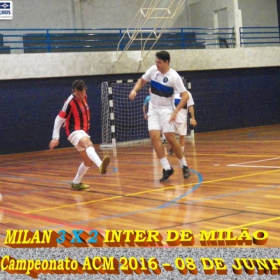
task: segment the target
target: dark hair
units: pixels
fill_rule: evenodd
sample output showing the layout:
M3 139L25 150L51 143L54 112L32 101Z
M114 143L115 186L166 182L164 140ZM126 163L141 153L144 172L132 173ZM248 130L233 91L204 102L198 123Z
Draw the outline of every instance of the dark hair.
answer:
M82 80L75 80L72 85L72 89L75 90L75 89L79 91L82 91L87 88L85 82Z
M159 59L163 60L164 62L166 61L170 62L170 56L169 52L165 51L160 51L156 53L156 57Z

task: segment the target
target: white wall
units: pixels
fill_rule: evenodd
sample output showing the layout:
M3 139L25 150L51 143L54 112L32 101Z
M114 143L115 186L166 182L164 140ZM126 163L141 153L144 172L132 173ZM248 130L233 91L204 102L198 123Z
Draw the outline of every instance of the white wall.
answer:
M67 53L29 54L4 54L0 55L0 63L1 67L0 76L0 80L35 78L42 78L61 77L115 74L143 73L150 66L154 64L155 56L155 51L151 51L145 60L140 63L141 55L140 51L131 51L126 53L118 63L114 66L115 52L107 52ZM257 48L247 48L217 49L209 50L205 49L199 50L171 50L171 66L178 71L190 71L243 68L269 67L280 66L279 47L261 47Z
M277 4L277 0L238 0L238 9L240 9L242 14L242 18L243 26L278 26ZM228 26L223 27L234 27L234 20L230 16L235 12L236 8L234 5L235 0L189 0L190 16L190 23L191 27L205 27L212 28L214 27L213 18L213 12L219 10L223 9L227 9L229 18Z
M151 2L150 0L146 0L146 2L143 0L108 0L104 1L96 0L88 0L82 2L82 12L84 19L84 28L114 28L118 27L123 28L127 28L133 21L132 27L135 27L138 20L140 18L138 13L141 7L148 8ZM169 27L187 27L187 16L186 9L188 8L187 1L181 9L170 23ZM169 1L161 0L158 5L159 8L163 7L164 8L169 7L170 3ZM145 27L149 28L154 27L155 20L148 20ZM175 4L180 2L177 0L170 6L172 14L175 8ZM133 20L136 15L136 19L134 22Z
M243 10L242 11L242 14L243 26L251 26L255 27L262 26L278 26L277 2L277 0L238 0L239 9Z
M0 28L124 28L128 27L134 17L145 2L144 0L60 0L13 0L14 16L13 20L4 20L0 21ZM234 27L236 9L240 9L242 13L243 26L278 26L278 21L276 0L186 0L186 2L174 20L172 20L171 27L200 27L207 28L214 27L213 20L213 12L223 9L227 9L228 15L228 27ZM238 2L238 7L236 8L234 2ZM149 0L146 0L146 6L149 5Z
M214 28L214 13L223 10L227 10L228 18L227 22L224 18L224 26L219 26L219 28L231 28L235 26L237 8L235 4L236 0L203 0L199 1L190 1L189 7L190 11L191 27L210 28ZM252 1L250 0L246 0L247 2Z
M13 0L13 20L0 20L0 28L68 28L73 28L73 21L71 1L63 0L56 1L54 0L43 1L33 0Z
M141 0L64 0L13 0L13 8L14 14L12 20L5 20L0 21L0 28L127 28L145 1ZM185 10L189 6L185 3L184 7L172 22L170 27L186 27L187 15ZM145 7L149 4L149 0L147 0Z

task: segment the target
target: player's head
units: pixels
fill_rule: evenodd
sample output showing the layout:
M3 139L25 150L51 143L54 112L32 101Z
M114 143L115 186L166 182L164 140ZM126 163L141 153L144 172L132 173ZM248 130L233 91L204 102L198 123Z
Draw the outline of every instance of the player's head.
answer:
M160 51L156 53L156 57L161 60L165 62L168 61L169 64L170 60L170 56L169 52L165 51Z
M165 51L160 51L156 53L156 65L159 71L164 73L169 70L170 56L169 52Z
M73 91L75 90L82 91L87 88L85 82L82 80L75 80L72 85L72 89Z
M75 97L81 101L85 99L86 94L86 90L87 88L85 82L81 80L75 80L72 85L72 90Z

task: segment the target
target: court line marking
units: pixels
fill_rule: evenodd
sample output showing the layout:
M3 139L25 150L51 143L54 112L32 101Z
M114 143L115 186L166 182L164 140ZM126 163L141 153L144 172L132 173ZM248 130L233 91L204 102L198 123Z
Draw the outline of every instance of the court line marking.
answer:
M280 220L280 217L274 217L276 218L272 218L261 220L254 222L249 223L240 225L227 228L223 229L220 230L231 230L241 228L248 227L254 225L256 225L269 222L273 221ZM199 237L201 235L195 235L195 237ZM217 230L216 228L215 230Z
M152 208L141 210L135 211L136 214L140 213L149 212L155 210L159 210L163 208L165 208L169 206L169 204L173 203L185 196L193 192L201 185L203 178L201 174L193 170L190 170L198 176L198 182L193 188L189 190L185 193L178 197L161 205ZM26 212L19 212L9 209L5 209L4 207L3 211L11 214L15 214L19 216L25 216L29 218L43 220L43 221L47 221L53 223L57 223L60 225L66 225L68 226L72 224L75 225L84 223L89 221L75 222L74 222L70 224L66 222L62 221L55 221L55 220L39 216L34 215ZM135 214L134 213L133 211L130 215L131 215ZM124 213L125 216L128 213Z
M226 228L228 230L240 228L263 223L274 221L280 219L280 217L274 217L276 218L271 218L258 221L245 224L232 227ZM46 221L47 220L54 223L56 223L59 221L56 221L44 218L37 216L31 215L27 215L23 213L19 213L16 211L6 210L6 212L14 212L14 214L20 214L20 216L27 216L34 219L42 219ZM147 212L153 210L158 210L164 208L163 205L157 207L140 211L137 212L140 213ZM59 223L69 226L72 224L77 225L77 224L81 224L85 222L90 222L88 221L82 221L80 222L74 222L70 224L68 223L63 222L59 222ZM181 199L178 197L173 200L174 203L175 201ZM114 218L121 215L116 215L118 216L112 216L108 218ZM121 216L126 216L130 213L125 213ZM184 194L186 195L192 191L190 189L189 191ZM173 203L172 202L171 200L170 202L166 203L166 207L168 206L167 204ZM135 212L131 212L130 215L135 214ZM196 235L196 237L199 237L201 235ZM87 227L85 227L83 228L87 230ZM280 187L278 186L272 186L275 187ZM101 220L99 219L94 219L97 220ZM268 172L264 172L262 173L266 173ZM182 198L183 194L181 197ZM100 218L103 219L105 218Z
M69 222L58 220L51 218L44 217L31 214L27 214L14 210L5 208L4 210L3 208L4 213L6 213L17 216L18 217L23 217L35 220L37 220L45 222L49 222L55 225L40 229L39 230L48 229L60 228L64 226L71 228L75 228L76 226L75 222ZM92 230L92 227L84 226L80 226L81 229L88 231ZM98 230L101 234L105 234L105 231L103 230ZM0 238L4 238L7 236L5 235L0 235ZM31 230L32 231L38 230L38 229L39 228Z
M152 208L144 210L140 210L136 211L123 213L111 216L110 216L88 220L78 221L72 222L72 224L77 225L81 225L85 223L88 223L96 221L113 219L116 218L128 216L136 214L140 214L146 212L154 210L160 210L160 206L157 207L159 208ZM193 201L187 202L184 204L193 204L201 202L205 200L211 200L227 196L231 196L238 195L241 193L245 193L254 192L257 190L255 189L249 189L251 190L241 191L237 193L226 194L217 196L207 197L209 198ZM280 187L280 185L275 185L277 186L270 186L258 189L259 190L264 190L276 188ZM55 228L59 228L59 226L52 226L45 229ZM237 211L239 210L233 209L226 209L229 211ZM38 217L40 216L28 215L28 217L31 216ZM221 217L215 217L211 219L216 219ZM270 215L266 213L265 213L262 215ZM201 222L199 221L197 222L193 222L191 223L196 223ZM177 202L175 201L173 202L169 202L172 203ZM237 213L233 213L234 215ZM241 211L241 212L245 212L244 211ZM245 211L246 212L248 212L249 211Z
M245 165L235 164L231 164L226 166L233 167L244 167L259 168L264 168L271 169L269 168L274 169L280 169L280 166L263 166L259 165L261 166L255 165Z
M66 208L74 206L89 204L93 203L98 202L115 199L119 198L123 198L131 196L135 196L141 194L155 192L168 189L171 188L173 189L178 187L182 187L191 186L195 184L194 188L196 189L197 187L196 188L197 183L192 183L188 184L185 184L176 186L159 188L140 192L127 194L123 195L114 196L101 199L84 202L71 204L67 204L54 207L52 207L41 209L26 211L22 213L24 213L28 214L29 213L33 213L37 212L46 211L57 209ZM191 172L197 174L201 182L198 183L201 184L203 179L201 174L193 170L191 170ZM187 194L189 192L188 190ZM182 197L182 196L183 195L179 196Z
M158 206L152 207L147 209L139 210L131 212L127 212L110 216L105 217L97 218L90 220L79 221L74 224L80 225L81 224L99 220L104 220L116 218L138 214L140 214L153 211L160 210L164 208L167 208L170 204L175 202L184 197L190 194L196 190L201 185L203 178L201 174L195 171L190 169L190 170L198 176L198 181L195 186L180 196L175 198L174 199L163 204Z
M243 191L237 192L239 193L234 192L234 193L227 194L216 196L212 196L212 197L199 200L191 201L183 203L184 204L188 205L193 204L195 204L203 201L216 199L219 198L229 196L239 195L240 193L244 193L255 192L258 190L264 190L276 188L280 187L280 185L275 185L277 186L271 186L259 189L254 189ZM81 224L91 222L103 220L107 220L120 217L128 216L144 212L144 210L140 210L137 212L138 211L128 212L111 216L104 217L100 218L96 218L91 220L81 221L77 222L77 224ZM227 209L227 211L239 211L241 210L231 209ZM176 202L177 201L172 202L171 200L169 204ZM270 215L268 214L267 214L265 215Z
M277 158L270 158L258 160L245 162L233 164L229 164L226 166L233 167L246 167L257 168L280 169L280 166L270 166L264 165L266 166L260 165L261 166L255 165L247 165L251 163L265 162L269 161L276 160L280 159L280 157L275 157Z
M197 200L192 200L184 203L184 204L189 205L190 205L206 201L216 199L232 196L249 193L260 191L261 191L278 188L280 187L280 185L273 185L275 186L271 186L258 188L257 189L255 188L247 190L230 193L227 193L219 195L208 197ZM232 210L227 208L226 208L228 210ZM232 209L236 211L238 210L234 209Z
M85 202L70 204L66 204L58 206L45 208L41 209L26 211L22 213L34 213L44 211L48 211L58 209L66 208L80 205L84 205L98 202L116 199L121 198L143 194L165 190L183 187L191 186L197 183L189 183L191 184L187 184L172 186L160 188L148 190L143 191L129 194L121 195L95 200ZM280 170L276 169L278 170L273 170L261 172L250 174L243 175L226 178L223 178L212 180L202 182L202 184L207 184L225 181L227 181L249 177L266 174L272 173L279 172ZM193 170L192 170L191 169L192 173L197 172Z
M275 198L280 199L280 196L272 195L265 195L265 197L271 198Z
M280 159L280 157L277 157L273 158L269 158L258 160L245 162L239 163L235 163L237 164L241 164L242 165L243 164L254 163L268 161ZM229 164L228 166L230 166Z

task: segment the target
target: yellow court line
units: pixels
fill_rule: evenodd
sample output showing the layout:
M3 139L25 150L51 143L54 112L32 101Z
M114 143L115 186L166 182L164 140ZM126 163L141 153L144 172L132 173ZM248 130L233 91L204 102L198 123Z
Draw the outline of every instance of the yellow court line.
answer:
M262 154L243 154L241 155L237 153L233 152L234 153L215 153L214 155L217 156L234 157L256 157L261 158L259 157L267 158L271 158L271 157L275 158L279 157L279 153L278 155L264 154L260 155ZM206 154L208 153L204 154L195 153L196 156L210 156L208 155L212 156L213 154Z
M58 209L70 207L75 206L88 204L101 201L111 200L116 198L120 198L123 196L112 196L114 197L102 198L104 199L94 200L90 201L81 203L67 204L59 206L48 208L41 209L28 211L22 212L25 214L33 213L42 211Z
M107 198L100 199L98 200L94 200L86 202L71 204L67 204L54 207L47 208L35 210L28 211L22 212L26 214L44 211L58 209L66 208L74 206L83 205L97 202L109 200L126 197L140 195L138 194L143 194L147 193L156 192L163 190L178 188L183 187L196 185L198 183L189 183L191 184L186 184L167 187L160 188L139 192L128 194L121 196L115 196ZM224 181L228 181L236 179L255 176L260 175L271 173L280 172L280 168L278 171L278 169L276 170L268 171L255 173L251 174L237 176L226 178L211 180L200 183L203 184L207 184L219 182Z
M189 155L202 156L213 156L213 155L217 156L234 157L253 157L264 158L279 157L279 154L276 155L272 154L239 154L234 152L230 153L214 153L216 154L210 153L204 153L190 152ZM152 154L150 152L144 153L127 152L126 154L129 155L148 155ZM128 163L124 163L124 165L126 164ZM121 164L122 166L122 163L118 163Z
M273 170L269 171L261 172L250 174L237 176L226 178L224 178L212 180L202 182L202 184L207 184L219 182L224 181L228 181L236 179L244 178L245 177L249 177L271 173L280 172L280 168L279 170L277 169L278 170ZM124 195L126 196L130 196L142 194L147 193L164 190L177 188L180 187L192 186L198 184L196 183L190 183L192 184L187 184L172 186L161 188L154 189L130 194Z
M279 199L280 197L280 196L270 195L265 195L265 197L271 198L275 198Z
M272 141L272 143L276 142L274 143L279 143L279 140L239 140L238 139L238 143L261 143L259 142L264 143L271 143ZM201 142L207 142L215 140L218 140L216 139L200 139L196 141ZM237 140L225 140L219 139L220 141L225 142L231 142L236 143L237 141Z
M225 229L221 229L224 230L231 230L241 228L248 227L254 225L265 223L277 220L280 220L280 217L274 217L276 218L272 218L258 221L254 222L241 225L227 228ZM199 237L201 235L199 234L197 235L195 235L195 237Z

